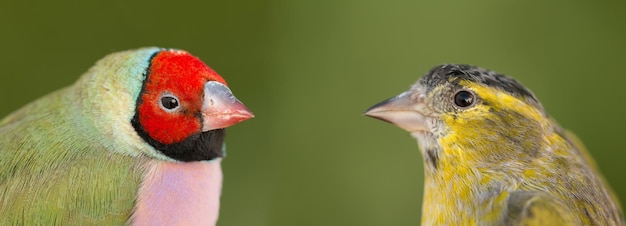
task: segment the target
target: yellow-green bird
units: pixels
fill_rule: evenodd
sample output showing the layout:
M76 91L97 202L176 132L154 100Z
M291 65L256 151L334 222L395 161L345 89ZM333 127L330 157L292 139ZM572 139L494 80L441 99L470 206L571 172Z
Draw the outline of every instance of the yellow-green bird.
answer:
M425 162L425 182L422 219L422 225L626 225L619 203L593 161L579 141L550 118L534 94L517 81L499 73L474 66L447 64L434 67L408 90L367 110L365 115L392 123L409 132L417 140Z

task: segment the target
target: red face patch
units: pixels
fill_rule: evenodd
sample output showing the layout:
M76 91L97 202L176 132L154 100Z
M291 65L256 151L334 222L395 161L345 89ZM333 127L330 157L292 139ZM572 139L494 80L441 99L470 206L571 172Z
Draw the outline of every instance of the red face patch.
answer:
M202 131L201 112L204 86L207 81L216 81L227 85L224 79L199 59L184 51L178 50L165 50L156 54L152 60L140 99L141 103L138 107L138 118L141 125L151 138L163 144L171 144L180 142L192 135Z

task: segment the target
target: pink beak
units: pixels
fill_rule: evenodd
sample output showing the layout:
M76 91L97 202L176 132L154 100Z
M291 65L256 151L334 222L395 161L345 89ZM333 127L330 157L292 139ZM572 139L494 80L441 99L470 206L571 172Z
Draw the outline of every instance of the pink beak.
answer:
M215 81L210 81L205 84L204 91L204 98L202 110L203 120L203 126L202 131L205 132L211 130L225 128L234 125L243 121L254 117L253 113L240 101L233 95L230 89L223 84Z

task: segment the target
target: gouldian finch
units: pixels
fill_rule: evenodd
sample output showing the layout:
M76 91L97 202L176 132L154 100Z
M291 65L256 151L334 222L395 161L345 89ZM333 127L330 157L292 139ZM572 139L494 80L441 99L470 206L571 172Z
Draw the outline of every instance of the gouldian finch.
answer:
M619 203L580 141L551 119L533 93L516 80L496 72L473 66L448 64L434 67L406 91L397 96L371 107L365 114L391 123L407 131L416 138L424 160L425 170L425 183L422 210L422 225L624 225L624 218Z
M199 59L182 50L154 48L144 48L111 54L100 60L72 85L52 93L24 106L0 121L0 225L215 225L218 217L222 178L220 162L224 154L224 129L254 116L233 94L224 79Z

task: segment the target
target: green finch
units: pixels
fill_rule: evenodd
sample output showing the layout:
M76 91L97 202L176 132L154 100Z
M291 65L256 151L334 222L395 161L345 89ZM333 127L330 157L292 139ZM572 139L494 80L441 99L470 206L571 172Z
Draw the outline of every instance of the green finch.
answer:
M533 93L515 80L499 73L470 65L441 65L433 68L407 91L368 109L365 114L391 123L407 131L417 139L424 160L425 174L422 225L624 225L624 218L617 200L584 147L573 135L563 129L549 117Z

